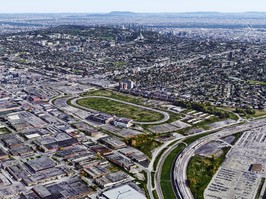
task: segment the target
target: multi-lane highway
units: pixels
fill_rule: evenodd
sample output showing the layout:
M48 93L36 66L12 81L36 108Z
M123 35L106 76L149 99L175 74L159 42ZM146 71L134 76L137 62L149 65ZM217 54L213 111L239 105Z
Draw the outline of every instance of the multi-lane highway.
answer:
M209 135L202 138L196 141L184 149L182 153L180 153L176 160L172 171L171 171L173 176L172 181L175 190L176 198L185 199L193 199L193 196L188 186L187 185L187 168L190 158L194 155L196 150L207 143L218 139L222 137L228 136L239 132L243 132L251 129L266 125L266 119L259 119L261 120L256 120L250 121L244 124L237 126L230 127Z
M189 135L185 137L184 137L181 139L177 139L172 142L176 142L176 143L168 147L168 145L169 143L165 145L160 148L160 151L167 147L167 149L163 154L158 162L158 163L155 173L156 171L155 178L155 187L157 194L160 199L163 199L164 197L162 192L162 188L160 185L160 181L162 168L165 160L166 158L171 152L173 150L181 143L188 138L191 137L196 136L194 135ZM234 123L232 123L226 126L220 127L214 129L203 131L202 132L197 134L197 135L201 134L217 132L222 129L224 128L228 128L228 127L241 124L242 121L243 123L243 119L240 117L239 117L240 119ZM171 179L174 179L173 171L169 171L171 175ZM181 198L182 197L178 197L179 192L176 192L176 196L177 198ZM158 154L154 154L153 156L154 160ZM151 187L152 186L148 183L147 188ZM180 140L177 142L175 141ZM174 165L173 168L175 168ZM173 188L175 188L174 185ZM149 188L151 189L153 188Z
M244 124L240 124L241 120L238 120L238 122L230 125L231 127L227 127L222 130L214 129L211 131L218 131L215 133L213 133L198 140L193 143L185 148L177 157L175 163L171 172L171 178L176 197L182 199L193 199L193 196L190 190L187 186L187 178L186 171L187 173L187 168L190 158L194 155L196 150L207 143L213 140L219 139L221 137L227 136L239 132L248 130L259 126L266 125L266 119L262 119L258 120L250 121ZM155 172L156 173L155 182L155 187L152 186L152 177L151 172L153 171L153 167L152 167L156 157L167 145L161 147L157 154L153 154L153 158L148 168L144 169L148 175L147 184L147 188L151 199L154 199L152 191L156 190L159 198L164 198L162 192L160 185L160 176L162 167L165 159L170 152L176 147L185 139L192 136L188 136L185 138L181 139L165 151L159 162ZM77 100L87 98L100 98L112 100L122 103L153 111L163 114L165 116L162 120L154 122L147 122L150 124L157 124L165 122L169 119L169 114L163 111L158 110L118 100L111 98L100 96L88 96L84 97L78 97L72 100L71 103L78 108L86 109L91 112L95 111L93 110L82 107L77 104ZM231 126L237 124L238 126ZM205 131L204 134L209 131Z

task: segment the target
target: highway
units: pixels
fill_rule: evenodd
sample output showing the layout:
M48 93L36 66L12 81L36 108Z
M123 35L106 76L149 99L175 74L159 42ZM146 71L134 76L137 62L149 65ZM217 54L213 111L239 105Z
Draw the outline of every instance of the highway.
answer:
M199 133L202 134L208 132L218 131L218 132L211 134L200 139L188 146L177 156L175 163L171 172L171 177L173 188L175 192L176 198L181 199L193 199L193 196L189 188L186 184L187 180L186 171L187 173L187 166L190 159L194 154L197 149L207 143L220 137L226 136L242 131L257 127L263 123L265 126L266 120L261 120L251 121L245 124L239 125L242 121L239 117L239 119L236 123L228 125L227 127L219 128L206 131ZM157 150L153 152L153 157L150 163L148 168L143 168L147 175L147 189L151 199L155 199L154 198L152 191L156 190L159 198L162 199L164 198L162 192L160 184L160 177L163 165L166 158L171 152L175 148L187 138L194 136L195 135L191 135L184 138L179 138L166 143ZM164 115L164 118L162 120L153 122L134 122L140 124L159 124L165 122L170 118L169 114L163 111L158 110L140 105L135 104L107 97L101 96L87 96L85 97L77 97L70 102L76 107L90 112L96 112L95 110L84 107L77 104L77 101L81 99L92 98L99 98L111 100L122 103L152 111L157 112ZM161 157L158 163L157 167L155 171L155 187L152 186L152 177L151 173L153 170L153 165L156 158L161 151L168 146L170 142L177 142L168 148ZM238 124L238 126L232 126Z
M165 143L158 148L153 151L152 154L152 158L149 164L148 168L146 168L144 169L147 174L147 189L149 193L150 199L154 199L154 197L152 191L155 190L158 192L159 191L161 191L160 183L157 183L155 180L155 185L153 188L152 183L152 177L151 172L155 172L156 177L161 171L161 167L159 166L158 165L163 163L165 161L159 161L157 166L155 171L153 168L154 164L154 163L157 158L158 155L170 144L176 142L173 146L174 148L182 141L178 141L182 139L182 137L179 137L175 139L170 141L165 142ZM166 152L170 151L170 153L172 149L170 146L170 148L166 150ZM163 155L162 158L166 158L167 156ZM157 171L160 170L160 172Z
M250 121L244 124L237 126L230 127L209 135L201 138L185 148L181 154L179 154L176 160L172 171L171 171L173 176L172 183L174 186L175 190L176 198L185 199L192 199L194 198L188 186L187 185L187 168L189 161L194 154L197 149L211 141L216 140L222 137L228 136L236 133L245 131L262 126L266 126L266 119L262 119L260 120L256 120Z
M158 197L161 199L165 198L163 196L162 188L160 184L161 175L164 162L165 162L165 160L169 154L170 154L172 150L178 146L183 140L184 139L180 140L166 150L159 161L156 169L155 178L155 186L157 193Z
M88 110L86 111L92 112L96 112L95 110L84 107L77 104L77 101L81 99L91 98L95 98L104 99L110 100L125 104L133 106L144 109L155 112L162 114L165 117L162 120L149 122L140 122L134 121L135 124L144 124L151 125L160 124L168 121L170 118L169 114L166 112L151 108L145 106L139 105L133 103L127 102L124 101L111 98L102 96L87 96L85 97L79 97L72 100L71 103L75 106L81 109Z
M189 135L181 139L182 138L176 139L174 140L164 144L160 149L160 151L161 151L169 145L170 143L175 142L177 142L176 143L169 147L163 154L158 162L157 169L156 167L155 184L155 188L157 192L158 197L161 199L165 198L164 197L162 191L162 189L160 185L161 173L164 162L167 157L171 152L173 150L181 143L184 143L184 140L190 137L192 137L196 135L194 134L190 135ZM241 117L237 122L233 123L230 124L226 126L220 127L214 129L203 131L202 132L197 134L198 135L208 133L212 133L235 125L239 125L243 120ZM159 151L157 154L153 154L153 159L157 159L156 158L159 153ZM179 194L176 192L177 199L182 197L178 197ZM171 179L173 175L173 171L171 174ZM148 184L148 190L151 185ZM175 190L175 187L172 188ZM187 145L186 142L185 144ZM175 168L174 166L173 168Z

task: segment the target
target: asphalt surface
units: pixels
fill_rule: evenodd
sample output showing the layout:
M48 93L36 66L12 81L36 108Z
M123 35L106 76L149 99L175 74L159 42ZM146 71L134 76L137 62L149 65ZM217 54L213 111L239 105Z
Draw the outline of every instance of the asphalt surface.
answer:
M225 128L229 130L222 130L200 139L196 141L184 149L177 157L175 163L171 172L171 178L174 190L177 198L184 199L193 199L193 196L189 188L186 184L187 178L186 174L187 170L187 166L190 159L194 154L195 151L201 146L213 140L217 139L222 136L227 136L235 133L241 131L246 128L251 128L253 123L260 122L256 121L252 121L245 124L245 128L241 127L244 125L240 125L233 128L237 131L233 131L232 127ZM164 149L167 145L159 150L157 154L153 155L151 163L147 169L145 169L148 178L147 181L147 188L151 199L154 199L152 192L155 189L159 198L162 199L164 198L162 192L160 184L160 176L162 168L164 161L169 153L176 147L185 139L192 136L187 136L179 141L172 146L167 149L162 156L158 164L156 169L155 180L155 187L152 187L152 178L151 173L153 170L153 164L156 158L160 151ZM162 114L164 117L161 121L147 122L133 122L139 124L160 124L168 121L170 118L169 114L166 112L143 106L124 101L102 96L87 96L85 97L79 97L72 100L71 103L78 108L92 112L96 112L95 110L84 107L77 104L77 100L88 98L98 98L111 100L125 104L152 111ZM209 131L205 131L201 133L205 133ZM230 124L229 126L234 125ZM214 131L214 129L210 131ZM266 125L266 118L265 123Z
M158 197L161 199L164 199L164 197L162 191L160 184L161 173L164 162L167 157L171 152L173 150L181 143L187 138L195 136L195 133L194 135L190 135L183 138L173 145L168 148L161 157L157 166L155 181L155 185ZM176 168L174 165L172 168L172 171L169 171L171 175L169 176L171 176L173 188L175 192L176 198L181 199L179 198L185 199L189 199L191 198L182 197L179 192L179 187L175 185L175 176L173 172ZM233 123L225 127L220 127L215 129L203 131L203 132L197 134L197 135L206 133L211 132L209 133L220 130L218 133L222 130L220 129L229 128L233 128L229 126L231 126L242 123L242 119L240 119L235 123ZM175 165L178 161L179 153L176 158ZM214 133L210 135L217 134L217 133ZM186 148L183 150L186 151ZM180 155L183 154L182 152ZM166 197L165 199L168 199ZM186 171L185 174L186 176Z
M175 193L177 198L184 199L192 199L194 198L191 192L189 187L187 185L187 168L189 161L193 155L194 155L196 150L200 148L202 146L214 140L216 140L222 137L228 136L239 132L245 131L262 126L266 126L266 119L260 119L262 120L250 121L241 125L228 128L201 138L190 145L177 157L172 173L173 176L172 183L175 187Z

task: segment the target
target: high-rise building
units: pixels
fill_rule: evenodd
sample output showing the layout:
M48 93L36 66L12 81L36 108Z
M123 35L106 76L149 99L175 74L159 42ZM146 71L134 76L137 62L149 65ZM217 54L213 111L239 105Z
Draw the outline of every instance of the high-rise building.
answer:
M120 84L120 89L123 90L129 90L134 88L134 82L131 80L127 80L120 82L119 86Z

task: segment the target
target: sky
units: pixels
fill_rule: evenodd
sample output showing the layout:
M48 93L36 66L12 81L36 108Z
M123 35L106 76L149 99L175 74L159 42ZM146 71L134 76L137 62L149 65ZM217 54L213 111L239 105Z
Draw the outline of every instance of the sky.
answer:
M0 0L0 13L104 13L112 11L121 11L144 12L184 12L207 11L232 12L260 11L266 11L266 0Z

